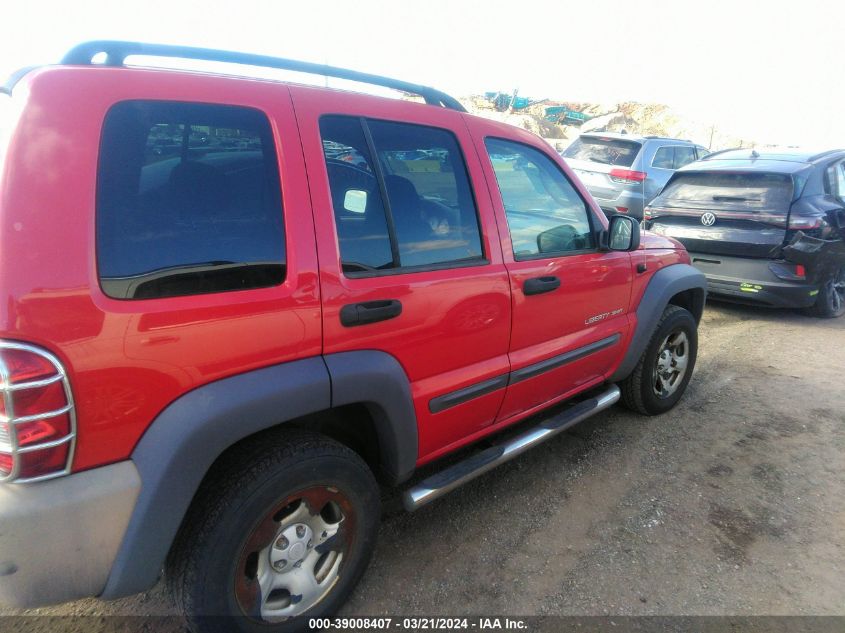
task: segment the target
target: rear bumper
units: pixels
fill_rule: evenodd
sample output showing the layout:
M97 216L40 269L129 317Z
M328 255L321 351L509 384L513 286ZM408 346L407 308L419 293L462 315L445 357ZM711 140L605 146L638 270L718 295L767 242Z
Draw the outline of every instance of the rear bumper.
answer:
M809 307L815 303L818 292L818 285L805 281L791 281L780 279L769 268L770 259L764 258L745 258L690 252L692 264L706 275L708 287L708 294L716 298L744 303L780 308L798 308Z
M137 469L131 461L119 463L40 483L0 486L0 603L13 607L28 608L99 595L104 587L136 501L141 484Z
M623 213L639 220L643 219L644 200L642 194L637 192L622 191L616 199L611 200L599 197L593 194L596 201L605 213L609 215ZM627 211L620 211L616 209L618 207L627 209Z

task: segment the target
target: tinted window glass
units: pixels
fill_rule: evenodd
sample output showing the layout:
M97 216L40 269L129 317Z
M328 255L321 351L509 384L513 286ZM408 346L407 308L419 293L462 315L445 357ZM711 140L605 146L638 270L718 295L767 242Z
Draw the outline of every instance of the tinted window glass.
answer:
M555 163L540 151L527 146L499 139L486 139L486 145L496 176L506 212L515 258L519 259L545 254L561 254L593 248L594 244L587 205Z
M575 140L563 153L563 157L579 160L584 160L613 165L628 167L632 165L641 148L641 143L634 141L630 141L611 138L593 137L582 136Z
M97 188L97 254L100 279L105 294L117 298L152 298L248 289L276 285L283 281L285 272L285 249L278 167L273 139L266 116L255 110L235 107L182 103L134 101L117 104L107 114L103 129Z
M673 168L674 154L674 148L670 146L666 146L658 149L653 159L652 166L656 168L671 169Z
M370 154L360 120L356 118L335 116L328 116L319 120L329 180L342 264L345 272L357 272L393 268L394 264L385 210Z
M477 214L464 162L456 141L450 132L429 127L372 120L366 122L350 117L330 116L321 118L321 129L344 270L350 272L431 265L481 259L482 253ZM363 124L370 130L378 162L376 167L365 136ZM383 200L379 176L387 197L387 205Z
M710 151L705 148L698 146L696 147L697 153L697 159L701 159L705 157L711 153Z
M789 175L781 174L759 173L687 173L681 172L674 177L652 204L653 206L684 207L715 209L733 209L747 211L759 211L787 213L792 199L793 183Z
M676 146L674 149L674 168L678 169L696 160L694 148L690 146Z
M838 198L845 198L845 163L840 163L835 166L835 191Z
M447 131L428 127L380 121L368 121L382 170L385 175L385 186L395 229L395 234L402 266L414 266L477 259L482 256L478 218L463 158L454 137Z

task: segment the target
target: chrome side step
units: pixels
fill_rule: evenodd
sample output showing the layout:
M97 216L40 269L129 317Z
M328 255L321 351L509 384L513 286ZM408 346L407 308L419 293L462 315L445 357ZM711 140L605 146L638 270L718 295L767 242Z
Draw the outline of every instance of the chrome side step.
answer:
M584 400L561 412L544 420L535 427L499 445L490 447L427 478L407 490L402 497L404 508L410 512L415 510L440 497L550 438L616 403L620 397L620 390L616 385L612 385L600 395Z

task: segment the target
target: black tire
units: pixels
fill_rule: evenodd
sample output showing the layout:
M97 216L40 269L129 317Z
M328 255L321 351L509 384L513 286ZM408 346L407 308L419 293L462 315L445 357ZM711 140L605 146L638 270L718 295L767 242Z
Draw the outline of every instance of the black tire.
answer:
M843 267L831 274L821 285L815 303L807 311L810 315L821 318L834 318L841 317L845 312L845 267Z
M678 306L669 305L664 311L658 324L646 348L631 375L621 382L622 401L629 409L645 415L655 415L665 413L674 407L682 396L692 375L697 355L697 323L690 312ZM670 395L662 396L657 394L655 385L657 378L658 356L665 341L678 332L683 332L688 343L688 359L685 373L679 377L678 383Z
M284 633L306 630L310 617L330 617L342 606L366 569L375 546L380 513L379 488L369 468L355 452L321 435L295 430L261 435L233 449L216 464L194 501L169 556L166 571L167 584L190 629L196 633ZM309 539L306 554L320 556L342 547L343 556L336 558L337 571L320 600L295 617L269 622L261 618L261 607L275 592L262 597L258 564L264 565L262 574L272 572L272 557L287 519L299 506L295 500L299 494L306 517L311 505L331 504L342 509L343 520L333 519L340 527L323 543L313 531L314 547ZM288 604L297 604L303 597L288 595ZM266 539L267 547L257 550Z

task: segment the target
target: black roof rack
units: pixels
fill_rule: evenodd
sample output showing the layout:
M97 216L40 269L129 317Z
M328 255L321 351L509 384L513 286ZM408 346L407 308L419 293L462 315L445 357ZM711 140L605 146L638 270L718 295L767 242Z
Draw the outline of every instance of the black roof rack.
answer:
M11 74L0 87L0 93L4 94L11 95L14 87L27 73L38 67L35 66L29 66L20 69Z
M700 160L708 160L712 158L716 157L727 152L730 152L744 149L750 152L753 149L749 147L742 148L744 147L736 147L732 148L728 148L715 151L710 153Z
M92 65L94 56L105 54L106 58L104 64L108 66L123 66L127 57L135 55L191 59L207 61L239 64L288 70L343 79L381 86L421 96L426 103L466 113L465 108L454 98L443 92L430 87L376 75L325 65L269 56L211 49L134 42L114 41L91 41L76 46L65 55L61 63L69 65Z
M660 135L646 135L641 138L653 140L659 140L680 141L690 143L692 143L692 141L688 139L682 139L675 137Z
M814 162L821 159L832 156L833 155L844 151L841 149L833 149L831 150L827 150L813 155L808 158L808 162Z

